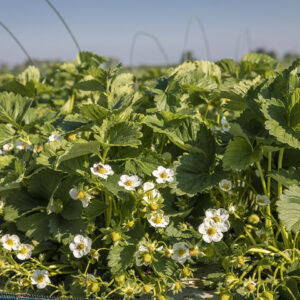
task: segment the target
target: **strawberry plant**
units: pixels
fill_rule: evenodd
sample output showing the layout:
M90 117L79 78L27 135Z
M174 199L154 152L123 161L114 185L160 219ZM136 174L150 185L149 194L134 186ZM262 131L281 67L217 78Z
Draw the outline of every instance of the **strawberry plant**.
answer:
M185 62L178 66L154 73L150 71L136 76L119 67L111 68L106 65L106 59L88 52L80 52L76 61L52 65L44 75L32 66L16 77L3 77L0 83L0 183L1 209L0 290L7 292L36 294L61 297L85 297L107 299L114 297L132 298L146 294L161 300L182 291L186 280L207 266L216 265L218 270L208 275L204 286L215 290L220 299L299 299L300 260L299 241L300 217L300 78L297 72L300 60L296 60L288 69L278 70L276 61L266 55L249 53L239 63L226 59L215 62L201 61Z

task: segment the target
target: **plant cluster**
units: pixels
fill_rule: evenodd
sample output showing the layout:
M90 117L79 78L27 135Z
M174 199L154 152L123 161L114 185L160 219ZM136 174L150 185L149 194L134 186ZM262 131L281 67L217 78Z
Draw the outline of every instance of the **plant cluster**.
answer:
M278 70L276 61L267 55L250 53L244 56L239 64L227 58L216 62L201 61L185 62L174 68L146 71L136 76L120 68L109 68L104 58L88 52L81 52L76 61L50 66L47 74L41 75L38 69L32 66L16 77L5 77L0 84L0 211L0 279L0 290L18 293L37 293L46 295L99 298L123 297L127 299L146 294L160 300L168 299L168 292L175 294L181 292L187 279L204 266L215 265L219 268L207 276L204 285L215 290L221 299L299 299L300 267L299 235L300 223L300 78L297 72L300 60L296 60L288 69Z

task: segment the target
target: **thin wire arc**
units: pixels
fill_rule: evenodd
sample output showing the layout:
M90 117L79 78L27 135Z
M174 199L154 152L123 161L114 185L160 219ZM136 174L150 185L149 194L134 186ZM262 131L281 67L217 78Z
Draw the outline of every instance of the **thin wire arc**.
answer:
M71 37L79 53L80 51L81 53L81 48L70 28L62 16L52 3L48 0L45 0L47 3L53 10L59 18L67 30Z
M133 56L136 43L137 38L142 35L148 37L154 41L158 47L164 58L164 61L165 59L167 65L169 65L169 60L167 55L162 45L158 39L153 35L143 31L138 31L134 36L132 40L130 52L130 64L132 71L133 69Z
M212 58L211 55L211 54L208 37L207 36L205 28L199 17L195 16L191 17L188 24L186 28L185 38L184 42L183 53L185 53L187 49L187 45L189 37L189 35L192 23L194 19L196 20L198 24L201 31L205 46L207 58L210 62Z
M30 63L30 64L35 65L31 57L24 47L18 39L4 23L0 21L0 26L2 26L5 30L13 39L18 45L24 53L25 54L27 58Z

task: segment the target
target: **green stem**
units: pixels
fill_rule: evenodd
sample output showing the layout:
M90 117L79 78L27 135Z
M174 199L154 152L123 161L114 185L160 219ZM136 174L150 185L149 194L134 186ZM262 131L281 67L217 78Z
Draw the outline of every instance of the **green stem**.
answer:
M279 151L278 162L278 170L279 172L282 167L282 163L283 159L284 148L283 148ZM282 185L279 181L278 184L278 198L282 193Z
M263 189L265 195L268 196L268 193L266 184L262 169L260 163L261 162L257 162L256 164L259 171L262 185Z
M106 227L109 227L111 222L112 210L112 204L113 206L111 199L109 195L105 193L105 202L106 206L105 223Z
M291 248L290 247L288 239L288 235L283 225L281 225L280 229L281 233L285 248L287 249ZM278 170L279 172L282 167L283 157L284 152L284 148L283 148L279 151L278 162ZM278 199L282 194L282 185L279 181L278 184Z
M266 247L274 252L279 254L283 257L290 263L292 263L292 261L288 256L278 249L277 248L270 245L268 247Z

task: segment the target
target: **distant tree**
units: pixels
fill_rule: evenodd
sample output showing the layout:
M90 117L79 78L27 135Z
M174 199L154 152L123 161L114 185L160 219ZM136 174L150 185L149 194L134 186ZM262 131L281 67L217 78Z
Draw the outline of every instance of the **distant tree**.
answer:
M264 48L259 48L257 49L253 52L257 53L269 55L271 57L275 59L277 59L277 53L273 50L268 50Z
M184 51L182 54L181 61L182 62L189 60L195 60L196 58L194 56L193 52L190 50L186 50L188 51Z

